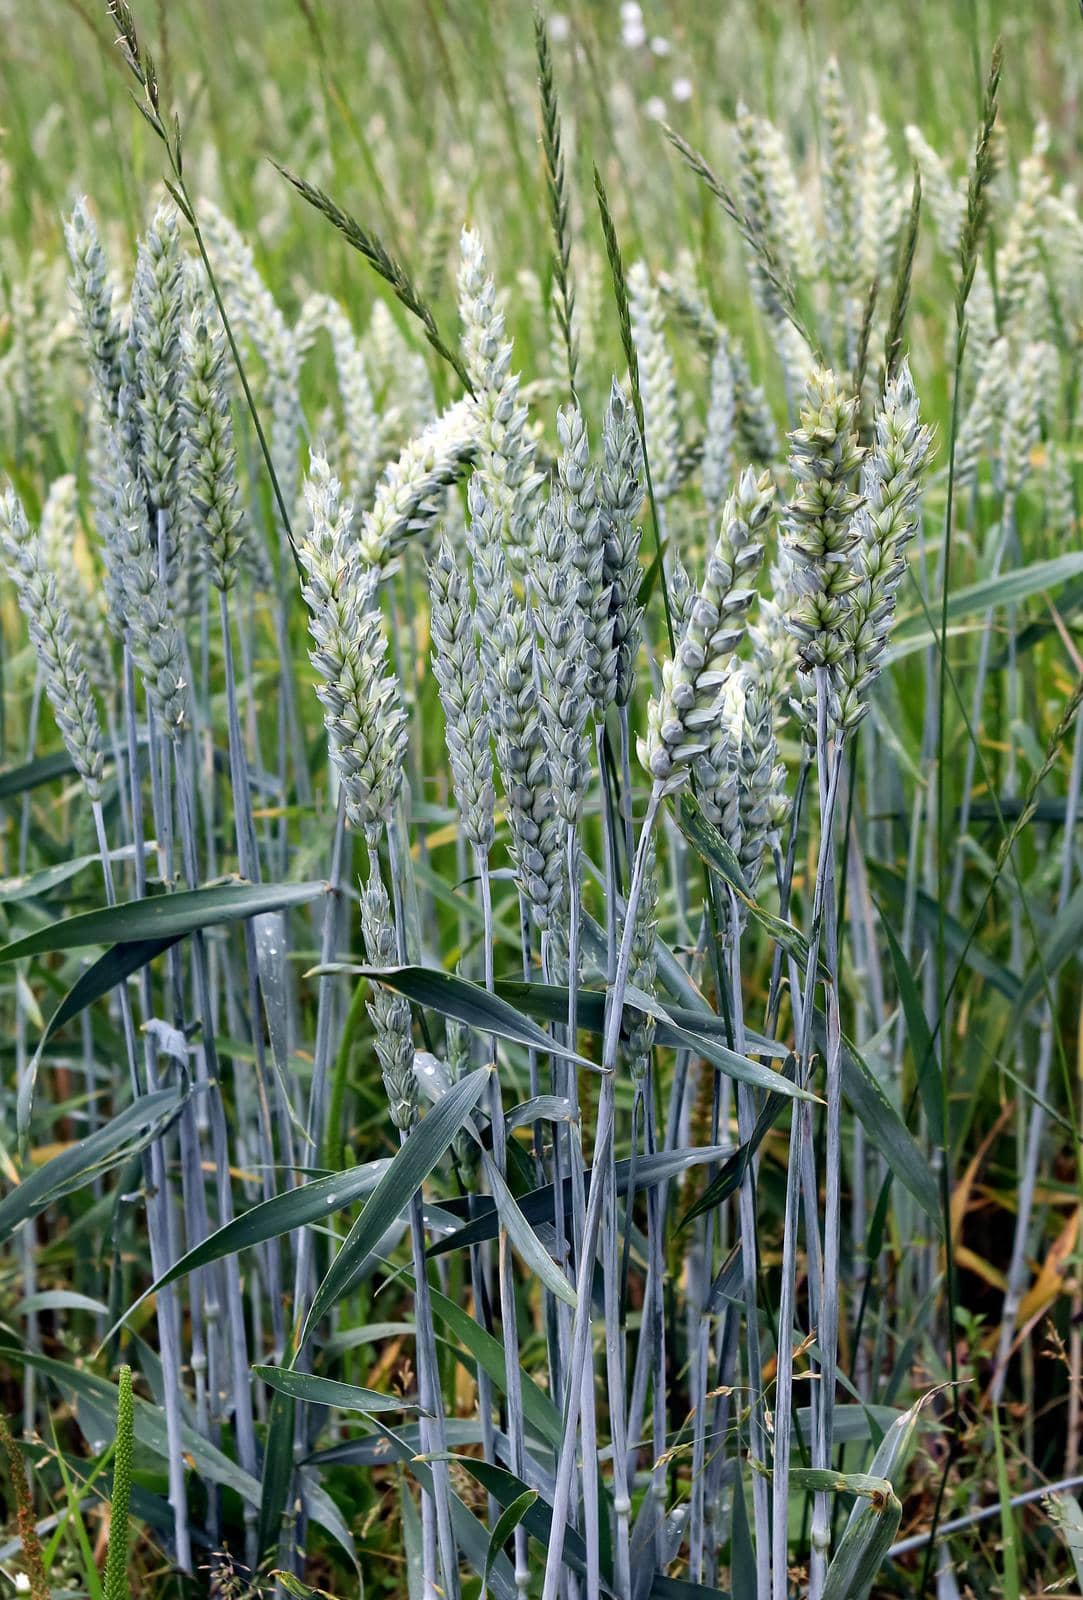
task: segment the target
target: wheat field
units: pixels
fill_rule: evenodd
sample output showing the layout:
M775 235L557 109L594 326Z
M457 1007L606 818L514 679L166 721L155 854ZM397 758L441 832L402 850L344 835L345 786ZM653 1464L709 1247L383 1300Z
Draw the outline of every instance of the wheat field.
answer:
M1083 1029L1083 553L1078 420L1083 324L1082 18L1066 0L961 0L892 11L858 0L776 5L572 0L548 12L491 0L0 1L0 1590L105 1600L384 1596L412 1600L989 1600L1083 1593Z

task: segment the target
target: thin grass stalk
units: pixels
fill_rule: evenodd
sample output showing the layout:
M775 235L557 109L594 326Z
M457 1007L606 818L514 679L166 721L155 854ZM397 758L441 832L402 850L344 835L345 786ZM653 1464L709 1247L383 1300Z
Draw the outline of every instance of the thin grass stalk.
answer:
M743 1294L745 1306L750 1407L749 1446L755 1469L752 1480L757 1600L771 1600L771 1554L770 1517L767 1478L768 1456L762 1386L762 1365L758 1321L758 1261L754 1161L747 1162L738 1193ZM734 1049L744 1055L744 1028L741 986L739 912L736 896L729 889L730 929L729 952ZM737 1086L738 1133L742 1144L748 1143L754 1131L756 1112L750 1088L741 1082Z
M498 1238L498 1275L505 1371L505 1393L511 1470L521 1481L524 1477L526 1461L525 1436L525 1418L523 1408L513 1261L506 1230L501 1228ZM475 860L483 918L485 988L491 993L495 989L493 908L488 853L475 849ZM494 1162L499 1176L505 1180L507 1172L507 1134L498 1072L494 1070L491 1079L490 1104ZM516 1590L525 1597L529 1587L530 1575L526 1530L519 1525L514 1534ZM497 1063L495 1038L490 1041L490 1064L496 1069Z
M1016 1221L989 1396L994 1405L1002 1399L1026 1275L1026 1250L1032 1215L1047 1113L1049 1080L1052 1061L1056 986L1043 1006L1038 1055L1021 1177L1018 1190ZM1083 778L1083 713L1077 715L1064 825L1064 842L1056 906L1056 915L1062 914L1069 898L1073 873L1073 852L1070 845L1078 817Z
M419 1189L411 1199L410 1227L415 1287L415 1316L420 1400L427 1415L421 1419L421 1432L425 1453L433 1457L432 1466L438 1547L446 1600L459 1600L458 1564L450 1512L450 1477L446 1459L447 1445L443 1403L427 1272L422 1195ZM384 830L388 849L397 958L402 965L408 962L404 916L406 862L402 858L401 843L397 829L389 820ZM405 1141L408 1131L400 1128L400 1143Z
M640 831L613 988L607 996L601 1084L592 1169L593 1175L585 1217L576 1288L577 1304L573 1323L563 1411L564 1431L555 1480L552 1517L553 1529L562 1529L568 1517L577 1452L579 1408L591 1334L591 1294L593 1271L613 1145L615 1116L615 1075L624 999L628 982L637 908L645 876L651 836L661 802L661 786L654 785ZM553 1539L547 1555L541 1600L556 1600L563 1566L562 1540Z

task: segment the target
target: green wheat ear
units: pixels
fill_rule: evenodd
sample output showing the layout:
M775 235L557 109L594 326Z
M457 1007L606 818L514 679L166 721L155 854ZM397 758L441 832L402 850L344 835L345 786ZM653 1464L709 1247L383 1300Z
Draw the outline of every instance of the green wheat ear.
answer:
M119 1370L118 1387L117 1427L109 1535L103 1595L105 1600L130 1600L127 1570L129 1535L129 1511L134 1443L134 1408L131 1367L125 1364Z

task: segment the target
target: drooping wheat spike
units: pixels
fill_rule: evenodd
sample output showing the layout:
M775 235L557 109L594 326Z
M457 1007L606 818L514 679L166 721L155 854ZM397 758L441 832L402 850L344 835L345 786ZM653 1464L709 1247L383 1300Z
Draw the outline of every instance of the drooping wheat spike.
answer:
M397 555L407 538L422 536L431 527L441 508L443 493L459 476L478 450L478 419L476 402L468 398L453 403L426 429L406 445L396 460L388 464L378 483L372 507L363 516L356 537L360 560L375 567L383 568Z
M641 530L636 521L644 498L641 442L634 414L618 382L613 380L603 423L603 462L598 485L598 497L603 539L603 585L608 593L612 626L612 647L615 653L614 696L617 706L627 706L633 693L642 609L638 597L643 575L639 558Z
M850 106L843 85L837 60L833 57L828 60L819 80L819 101L824 140L821 155L821 175L824 217L829 246L825 257L830 279L845 296L852 294L856 285L859 257L857 222L858 188L856 154L853 141Z
M151 532L144 489L126 470L126 462L118 440L113 440L114 496L107 541L107 594L118 631L126 632L133 659L143 678L150 705L164 732L175 741L179 739L190 721L190 686L186 680L183 644L175 622L166 587L160 582L157 542Z
M309 610L309 629L315 646L309 656L322 681L316 693L324 709L331 754L345 791L346 815L352 826L364 830L370 841L377 837L402 787L407 729L398 683L387 663L387 642L375 596L379 572L360 561L352 539L352 504L342 501L341 486L325 459L314 454L305 488L310 528L297 547L305 578L301 591Z
M561 448L557 463L558 483L564 521L568 531L568 554L573 570L575 602L581 615L588 690L597 717L604 716L605 709L615 698L618 661L615 647L611 591L606 579L605 549L606 529L599 498L596 474L590 462L590 451L585 423L577 405L560 409L556 428Z
M35 1520L33 1500L22 1455L5 1418L0 1417L0 1446L4 1453L15 1502L17 1526L28 1590L32 1600L49 1600L51 1591Z
M722 691L726 683L729 659L745 633L748 611L756 593L746 581L754 576L764 555L760 537L770 512L774 491L769 473L758 477L747 468L726 502L716 543L708 558L705 576L674 655L663 665L661 693L649 704L646 736L637 742L641 764L664 793L676 792L687 779L695 759L706 753L723 712Z
M77 485L73 475L65 475L52 482L42 510L39 529L42 554L56 582L59 600L68 615L72 636L78 647L89 681L95 692L107 699L114 693L116 679L100 591L92 589L80 568L76 552L78 536Z
M119 1369L116 1436L106 1567L103 1586L103 1600L129 1600L130 1590L127 1572L129 1536L129 1518L134 1452L134 1404L131 1367L125 1364Z
M924 198L933 221L938 245L945 255L953 258L957 253L966 205L965 187L953 181L942 158L928 143L918 126L911 124L905 128L905 137L910 155L920 171Z
M1044 218L1046 203L1052 187L1045 160L1049 142L1049 130L1046 122L1039 122L1035 129L1031 151L1020 165L1018 197L1010 215L1004 240L997 261L997 288L1001 309L1002 327L1007 328L1024 304L1033 278L1042 270L1041 251L1044 240Z
M849 597L849 608L842 626L847 648L836 669L839 699L838 725L845 732L855 727L868 709L868 692L879 673L894 614L897 592L905 571L905 551L916 530L919 515L922 478L931 447L931 431L920 422L919 404L906 360L886 389L881 410L876 419L874 443L862 466L862 501L856 517L859 533L854 565L859 581Z
M484 483L476 472L469 484L469 535L476 601L476 626L479 637L486 696L495 736L497 756L505 792L511 851L517 882L537 926L543 931L556 923L561 903L564 853L561 830L552 788L537 686L536 643L529 613L513 592L501 543L499 514L486 498Z
M1024 346L1007 387L1000 441L1000 461L1006 518L1010 518L1032 466L1032 453L1038 441L1047 394L1047 376L1053 357L1051 347L1041 342L1029 342Z
M574 396L577 384L578 343L575 326L575 292L571 269L571 240L568 188L566 178L560 116L547 30L541 12L535 12L535 34L547 195L554 246L553 275L554 304L564 349L569 392Z
M537 642L541 725L547 753L549 780L558 814L572 827L578 823L590 774L589 718L594 698L590 689L591 646L586 633L587 614L579 602L580 582L572 551L575 534L568 517L566 495L558 488L537 517L530 572L531 619Z
M98 713L67 612L59 599L56 581L45 560L41 544L28 525L21 503L10 486L0 494L0 540L7 572L16 590L61 735L90 800L96 803L101 797L104 766Z
M121 357L124 335L115 305L108 262L95 225L84 199L80 198L65 223L65 234L71 268L69 280L74 308L92 377L104 412L110 419L117 416L122 378Z
M494 830L494 779L489 715L486 711L468 578L456 561L450 545L443 540L429 569L431 609L432 663L445 716L446 739L456 797L464 834L480 857L487 856L492 847Z
M955 485L959 492L972 486L976 478L981 457L1000 415L1010 380L1010 346L1007 339L996 339L989 349L984 363L979 373L971 401L958 430L955 458Z
M234 225L212 203L204 202L201 209L201 225L230 316L263 363L266 395L270 410L270 451L283 501L291 515L297 500L299 471L298 446L301 430L300 374L301 358L294 335L256 267L253 253Z
M504 315L497 305L494 280L488 272L480 236L471 229L463 229L458 279L463 357L477 396L478 464L485 480L487 496L501 514L502 536L514 554L525 551L529 536L529 526L542 478L534 464L534 445L527 428L528 412L519 397L519 376L511 372L512 344L506 340Z
M186 370L180 405L184 428L187 487L196 524L195 531L212 582L220 591L228 591L236 584L245 535L227 383L223 336L200 319L188 332L185 340Z
M367 1007L375 1031L375 1045L393 1124L400 1130L408 1132L415 1118L418 1100L418 1085L414 1065L414 1050L409 1002L403 997L376 984ZM388 896L375 870L361 898L361 927L369 964L377 968L394 966L397 959L397 943Z
M661 295L645 264L640 261L632 264L627 273L628 302L632 334L637 354L647 445L656 500L663 503L677 487L680 447L680 432L676 382L672 359L666 339Z
M806 671L836 664L846 649L843 625L857 580L852 559L859 535L853 514L861 501L851 486L863 456L854 427L858 399L842 391L834 372L821 368L810 377L798 428L790 434L790 463L797 489L782 514L781 527L791 561L797 598L789 620L798 642L799 658Z
M132 335L135 344L140 442L140 469L150 504L156 510L175 511L179 492L181 445L179 398L182 376L181 347L182 282L182 256L176 215L170 208L160 207L139 246L132 295ZM171 532L170 543L175 545L175 534Z
M710 512L717 515L729 490L733 472L737 423L737 393L729 337L720 331L711 360L701 474L704 500Z

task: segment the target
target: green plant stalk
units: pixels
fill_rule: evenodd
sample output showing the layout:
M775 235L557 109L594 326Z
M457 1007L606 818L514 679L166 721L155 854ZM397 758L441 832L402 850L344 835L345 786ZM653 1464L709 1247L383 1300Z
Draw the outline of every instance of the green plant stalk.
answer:
M577 1453L579 1410L591 1336L591 1287L601 1220L605 1202L613 1146L615 1115L615 1076L625 993L628 983L637 905L642 891L651 837L663 795L658 785L653 787L641 828L625 912L625 923L618 957L615 981L607 996L601 1084L592 1169L596 1175L589 1194L576 1284L577 1304L573 1322L563 1410L564 1436L558 1460L552 1511L552 1527L563 1528L568 1517ZM543 1581L542 1600L556 1600L563 1566L562 1541L550 1542Z

